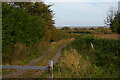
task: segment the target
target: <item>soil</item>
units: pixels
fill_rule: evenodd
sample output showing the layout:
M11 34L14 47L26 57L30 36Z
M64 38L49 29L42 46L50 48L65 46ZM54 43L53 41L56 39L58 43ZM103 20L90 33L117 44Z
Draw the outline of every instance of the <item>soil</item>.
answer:
M19 78L20 77L21 78L23 74L25 74L26 72L26 75L28 71L29 73L29 70L18 70L14 71L2 76L4 78ZM45 50L44 55L39 58L35 59L31 61L27 64L24 66L35 66L35 64L39 62L48 54L51 49L52 48L54 47L49 48L46 52ZM65 44L61 46L60 46L58 50L58 52L53 59L54 64L55 64L59 61L60 57L62 54L62 48L66 47L65 46ZM38 71L34 74L35 75L30 77L35 78L36 78L40 76L43 72L46 72L44 71Z

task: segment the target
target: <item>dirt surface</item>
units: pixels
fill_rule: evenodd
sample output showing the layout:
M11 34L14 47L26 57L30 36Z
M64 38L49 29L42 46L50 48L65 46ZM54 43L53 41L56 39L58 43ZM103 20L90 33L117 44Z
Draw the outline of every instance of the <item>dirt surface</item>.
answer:
M53 64L55 64L59 61L62 54L62 49L67 45L63 45L59 47L61 48L58 49L58 52L52 60L53 60ZM34 74L35 75L31 77L33 78L39 78L39 76L43 73L47 71L35 71L37 72Z
M29 74L29 71L31 75L32 74L30 70L17 70L15 71L14 71L2 76L4 78L23 78L24 73L25 74ZM41 61L46 55L50 55L48 54L50 50L53 50L51 49L55 47L52 47L50 48L46 51L44 55L37 59L31 61L27 64L24 66L35 66L36 64L37 63ZM61 46L60 46L56 55L54 55L56 56L52 58L52 59L54 63L54 64L58 62L60 58L60 57L62 54L62 48L66 47L65 46L65 44ZM35 76L28 77L30 78L33 77L31 78L36 78L40 76L44 71L39 71L37 69L34 75ZM27 78L26 76L25 78Z
M13 78L13 76L19 76L28 71L29 70L17 70L15 71L14 71L2 76L4 78ZM44 56L45 58L45 54L46 56L51 49L50 47L48 50L44 52L44 55L39 58L35 59L31 61L27 64L24 66L34 66L35 64L43 59Z

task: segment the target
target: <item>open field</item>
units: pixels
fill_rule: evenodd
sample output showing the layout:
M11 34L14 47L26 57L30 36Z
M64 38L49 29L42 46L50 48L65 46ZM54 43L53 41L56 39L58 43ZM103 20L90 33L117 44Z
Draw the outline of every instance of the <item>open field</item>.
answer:
M97 35L94 36L102 38L115 39L119 39L120 41L120 34L101 34Z
M54 78L118 78L119 65L118 61L119 61L118 57L119 53L118 52L120 48L119 46L120 44L118 40L110 39L96 38L95 39L93 35L86 35L86 34L77 38L70 44L65 48L64 48L62 56L57 64L54 65L54 70L53 74ZM48 73L44 73L41 77L45 78L48 77ZM91 47L91 43L93 43L93 48Z

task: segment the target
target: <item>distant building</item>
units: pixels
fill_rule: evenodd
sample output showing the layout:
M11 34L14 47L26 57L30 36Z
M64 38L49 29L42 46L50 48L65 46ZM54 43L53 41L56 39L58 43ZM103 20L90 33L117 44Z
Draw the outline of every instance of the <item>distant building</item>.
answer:
M120 0L118 3L118 13L120 13Z

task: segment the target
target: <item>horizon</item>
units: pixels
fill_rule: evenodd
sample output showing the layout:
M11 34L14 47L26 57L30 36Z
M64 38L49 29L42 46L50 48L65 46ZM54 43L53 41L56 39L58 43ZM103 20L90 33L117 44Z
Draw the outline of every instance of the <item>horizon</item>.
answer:
M54 5L50 8L53 12L55 14L53 20L55 20L55 25L56 27L60 26L64 27L65 26L108 26L106 25L105 25L104 21L106 18L108 11L109 13L110 8L115 8L117 11L118 9L117 10L118 6L118 2L46 2L47 5L53 4Z
M95 28L104 27L109 28L109 26L54 26L57 28L69 27L72 28Z

